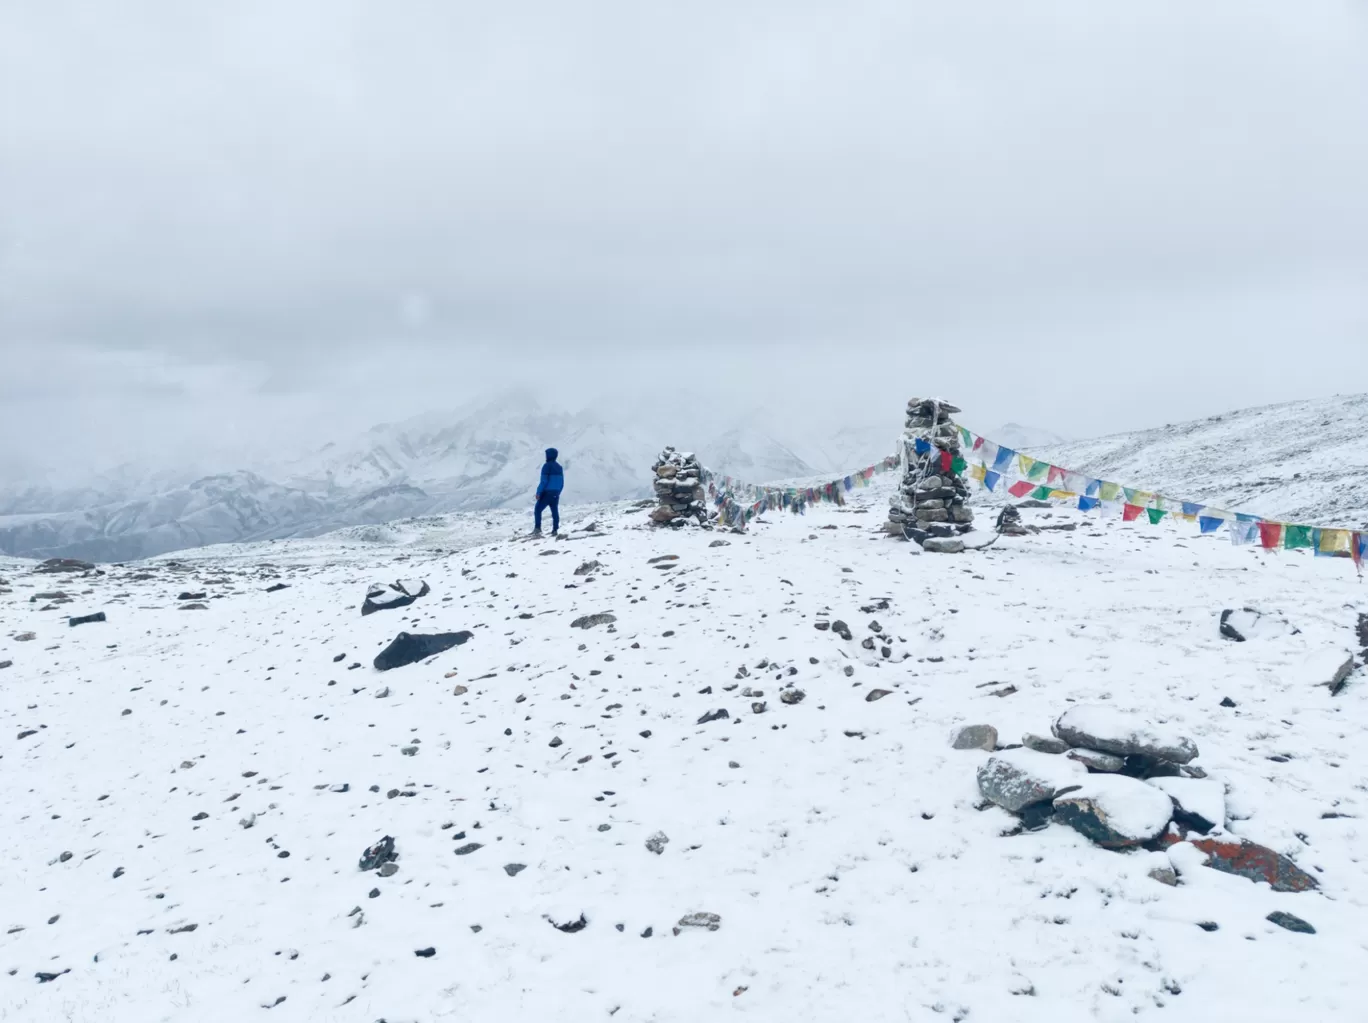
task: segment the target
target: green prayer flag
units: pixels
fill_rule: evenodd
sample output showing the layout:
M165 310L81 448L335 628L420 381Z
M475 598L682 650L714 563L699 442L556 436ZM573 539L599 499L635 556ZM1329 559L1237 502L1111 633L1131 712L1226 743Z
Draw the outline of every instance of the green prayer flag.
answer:
M957 475L962 473L968 464L962 457L957 456L952 459L951 468L952 473Z
M1048 486L1040 486L1035 489L1030 496L1037 500L1048 500L1052 489Z
M1126 503L1135 504L1136 500L1135 499L1137 492L1134 488L1122 487Z
M1289 524L1284 527L1284 548L1298 548L1309 547L1313 546L1312 535L1312 527L1305 525L1295 525Z
M1157 524L1163 518L1166 513L1165 509L1155 508L1146 509L1151 524Z
M1042 461L1035 461L1030 468L1027 474L1027 478L1033 481L1038 480L1045 476L1050 467L1049 463Z

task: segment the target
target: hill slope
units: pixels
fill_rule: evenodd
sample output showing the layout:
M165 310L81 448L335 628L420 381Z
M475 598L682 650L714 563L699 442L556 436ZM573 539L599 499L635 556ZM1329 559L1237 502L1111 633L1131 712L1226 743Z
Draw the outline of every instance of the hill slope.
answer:
M1190 499L1273 518L1322 525L1368 527L1368 393L1258 407L1160 428L1032 449L1031 454L1068 468L1117 482L1159 491L1178 499Z
M1364 683L1331 698L1317 666L1354 643L1353 621L1368 605L1345 562L1235 547L1185 528L1141 527L1042 510L1033 521L1079 528L1012 539L964 556L933 556L877 534L886 486L855 492L849 506L756 523L749 536L649 530L623 508L593 508L601 527L542 544L500 540L452 556L428 546L382 546L355 536L218 549L60 581L1 567L13 592L0 597L0 713L10 731L4 747L6 864L0 1002L16 1020L355 1021L601 1019L690 1023L741 1012L759 1019L1080 1021L1154 1018L1358 1020L1368 876L1357 820L1367 814ZM1109 852L1057 821L1035 832L981 798L974 777L989 753L949 747L960 725L991 722L1005 745L1086 703L1192 737L1218 795L1217 828L1292 856L1323 890L1291 895L1201 866L1197 850ZM378 674L371 658L399 632L460 629L472 638L429 661ZM1219 610L1248 604L1291 615L1298 627L1236 644L1219 637ZM409 607L359 616L367 583L398 577L427 579L433 591ZM387 834L397 841L397 874L359 870L361 851ZM472 516L416 533L448 550ZM1276 910L1308 920L1317 934L1290 933L1265 919ZM63 616L99 610L109 621L70 628ZM182 591L205 592L204 609L181 610ZM30 597L61 588L75 599L54 606ZM617 620L583 630L575 621L601 612ZM813 625L848 621L851 640ZM1176 888L1148 875L1177 866Z

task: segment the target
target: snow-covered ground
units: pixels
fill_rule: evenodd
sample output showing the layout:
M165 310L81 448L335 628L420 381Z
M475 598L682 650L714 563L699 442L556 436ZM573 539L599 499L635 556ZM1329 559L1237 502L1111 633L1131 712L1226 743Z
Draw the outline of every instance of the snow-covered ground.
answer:
M1234 546L1185 526L1103 523L1066 511L1025 513L1036 525L1076 524L957 556L932 555L878 533L891 476L850 503L754 524L749 535L653 530L624 506L577 511L567 537L534 543L508 539L525 517L452 519L319 539L211 549L76 577L31 574L32 563L0 563L1 720L0 1020L169 1021L706 1020L733 1016L767 1020L1362 1020L1368 970L1368 867L1360 821L1368 811L1368 688L1356 678L1336 697L1318 682L1351 649L1367 600L1349 561ZM1292 895L1197 865L1189 845L1173 855L1182 882L1173 888L1147 876L1168 854L1106 851L1059 822L1029 833L979 795L974 774L990 753L950 748L959 725L992 723L1006 745L1086 703L1117 709L1144 728L1193 738L1199 766L1227 788L1224 828L1292 856L1321 889ZM377 673L371 659L401 630L471 630L472 639L426 662ZM1284 615L1301 631L1272 627L1239 644L1218 635L1220 610L1248 605ZM425 578L432 592L406 608L359 616L368 582ZM361 852L386 834L396 839L397 874L359 870ZM1264 919L1278 909L1310 922L1317 934L1292 933ZM693 913L717 913L719 928L676 926ZM581 630L571 622L603 611L617 621ZM813 626L836 618L850 624L852 640ZM182 610L181 592L206 592L203 610ZM66 617L99 611L109 620L69 628Z

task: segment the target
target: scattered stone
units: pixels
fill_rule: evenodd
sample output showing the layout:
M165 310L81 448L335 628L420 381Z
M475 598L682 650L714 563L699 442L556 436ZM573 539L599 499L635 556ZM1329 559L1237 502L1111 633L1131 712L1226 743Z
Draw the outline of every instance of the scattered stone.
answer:
M806 695L802 689L794 688L781 691L780 696L781 702L790 705L795 705L802 702Z
M1237 706L1235 702L1228 697L1224 697L1219 704L1223 707L1232 708Z
M996 754L979 767L977 774L978 787L984 797L1009 812L1018 813L1031 805L1049 802L1083 784L1089 778L1086 769L1080 764L1062 757L1049 755L1025 748L1019 748Z
M1145 756L1176 764L1186 764L1198 755L1198 749L1193 740L1161 726L1139 724L1134 716L1100 705L1083 705L1070 708L1053 724L1053 734L1070 745L1122 756Z
M198 592L182 591L177 598L178 601L201 601L207 599L207 592Z
M361 616L367 616L382 610L401 608L410 605L420 598L430 593L430 587L425 581L401 580L388 584L377 584L370 587L361 608Z
M572 628L588 629L603 624L610 624L616 621L616 616L610 613L599 613L578 618L571 623Z
M582 912L578 918L563 924L550 921L556 929L565 933L576 933L583 930L587 927L588 921Z
M1176 871L1171 867L1155 867L1148 871L1148 876L1152 879L1169 886L1174 887L1178 886L1178 877Z
M1167 847L1186 840L1193 846L1207 855L1207 867L1246 878L1254 882L1266 882L1277 892L1300 892L1318 888L1317 880L1297 866L1292 860L1273 850L1246 840L1233 840L1214 837L1193 838L1169 831L1160 841Z
M460 696L465 695L468 691L468 687L461 685L456 685L453 690L453 696Z
M718 914L707 912L694 912L681 917L676 926L676 934L682 928L704 928L710 931L717 931L720 927L721 918Z
M482 843L471 842L462 845L454 850L455 855L462 856L472 853L483 847Z
M990 751L996 748L998 737L997 729L993 726L984 724L964 726L956 733L952 741L952 748L958 750L980 749Z
M1346 684L1355 667L1355 657L1351 652L1344 661L1336 668L1327 684L1332 695L1338 695Z
M467 642L474 635L469 630L454 633L420 634L400 632L392 642L375 657L373 664L376 670L385 671L417 662Z
M427 948L416 950L414 954L418 957L427 958L435 956L435 947L427 947Z
M11 667L13 663L12 660L4 660L0 662L0 670L2 670Z
M843 620L837 620L831 623L831 630L838 635L844 640L849 641L852 639L852 633L848 625Z
M94 570L96 566L92 563L74 558L51 558L42 562L33 572L38 573L51 574L58 573L82 572Z
M730 542L722 539L718 539L711 542L707 545L711 548L721 547L730 545Z
M1126 767L1125 758L1099 751L1081 748L1072 748L1064 755L1068 758L1080 762L1090 770L1103 773L1119 773Z
M511 877L515 876L526 868L525 864L517 863L510 863L503 866L503 868L507 875Z
M706 713L699 718L697 724L702 725L713 721L730 718L727 709L718 709L713 711Z
M1120 775L1097 774L1086 777L1079 788L1056 798L1054 804L1056 817L1102 847L1116 849L1132 847L1154 839L1164 831L1172 816L1172 802L1166 794L1141 781Z
M103 622L108 621L105 612L97 612L89 615L68 618L68 625L72 627L85 624Z
M607 823L603 823L597 826L597 830L600 832L605 832L611 830L611 825Z
M1268 914L1265 919L1285 929L1298 933L1315 934L1316 930L1312 925L1299 917L1284 911L1278 910Z
M392 862L386 862L380 865L378 872L379 876L384 877L390 877L397 873L399 869L396 863Z
M1069 750L1069 744L1052 736L1048 737L1042 736L1032 733L1024 733L1022 741L1023 745L1027 748L1038 752L1052 754L1064 754Z
M557 748L563 744L563 740L559 736L555 736L549 743L550 748Z
M865 697L865 702L874 702L886 696L891 695L891 690L874 688Z
M965 552L966 547L964 541L957 538L944 538L929 536L921 545L923 550L932 553L946 553L953 554Z
M395 839L387 835L364 851L359 861L359 869L366 871L377 869L384 864L398 859L398 854L395 848Z
M586 576L602 568L601 562L595 560L591 560L583 563L574 571L574 576Z
M266 588L265 592L270 593L277 592L290 587L286 584L282 583L276 583L271 586Z
M766 701L752 701L751 706L752 712L756 714L765 713L767 705Z
M1219 924L1212 921L1202 921L1197 923L1197 926L1208 933L1219 930Z
M1223 828L1225 821L1225 788L1220 782L1179 777L1161 777L1147 779L1147 783L1168 795L1174 801L1174 820L1184 828L1206 834L1214 829Z
M645 846L649 851L658 855L662 854L665 846L670 840L663 831L658 831L646 839Z

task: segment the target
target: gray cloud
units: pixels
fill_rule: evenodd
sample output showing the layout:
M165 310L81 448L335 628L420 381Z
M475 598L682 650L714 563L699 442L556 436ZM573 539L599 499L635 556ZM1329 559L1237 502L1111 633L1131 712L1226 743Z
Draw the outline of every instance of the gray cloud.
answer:
M584 5L306 0L205 5L153 0L114 5L57 1L0 9L0 352L7 368L0 428L8 435L61 406L64 426L25 433L27 460L216 457L367 426L398 400L415 411L524 381L575 396L643 386L680 361L729 401L864 419L915 391L952 393L982 426L1013 417L1077 435L1354 386L1341 368L1361 358L1368 322L1368 26L1362 6L1338 2L1105 5L1073 3Z

